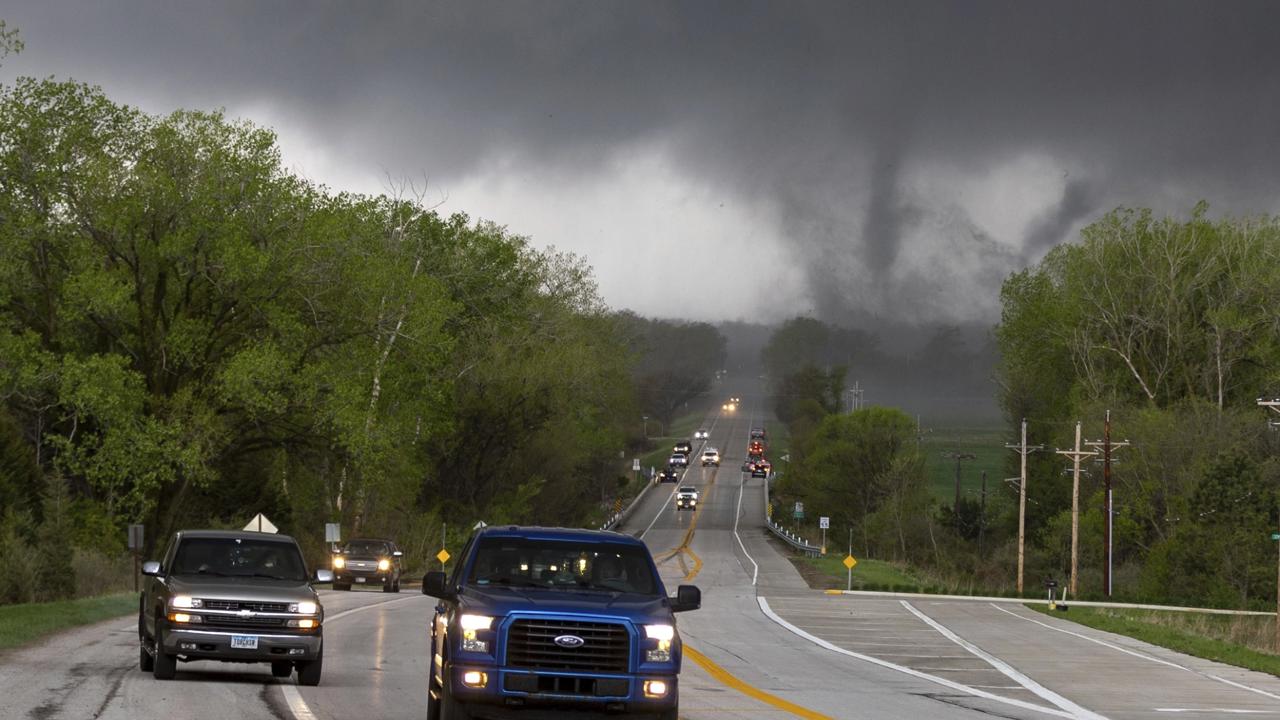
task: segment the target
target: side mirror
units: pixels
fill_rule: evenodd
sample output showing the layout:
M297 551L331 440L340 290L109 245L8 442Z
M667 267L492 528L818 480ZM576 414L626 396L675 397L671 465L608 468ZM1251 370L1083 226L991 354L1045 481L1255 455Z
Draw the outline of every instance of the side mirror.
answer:
M401 551L397 550L392 553L393 558L394 557L403 557L404 553Z
M325 569L317 569L314 574L315 582L322 583L332 583L334 579L334 576L331 570Z
M153 576L158 577L162 575L160 562L156 561L147 561L142 564L141 571L144 576Z
M701 593L698 587L690 585L680 585L677 589L677 593L676 598L671 606L672 612L684 612L699 609L701 604Z
M447 581L445 573L440 571L427 572L423 579L422 588L422 594L442 599L446 599L454 595L448 589L446 585Z

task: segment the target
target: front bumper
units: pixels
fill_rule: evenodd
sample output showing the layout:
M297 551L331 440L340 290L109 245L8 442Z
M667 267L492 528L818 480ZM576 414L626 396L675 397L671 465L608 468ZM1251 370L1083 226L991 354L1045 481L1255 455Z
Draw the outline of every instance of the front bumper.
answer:
M169 626L163 634L163 653L184 656L188 659L212 659L234 662L252 662L313 660L320 656L322 645L322 636L319 632L312 634L260 633L248 631L197 630ZM231 648L232 636L251 636L257 638L257 649Z
M579 714L607 713L615 717L620 713L656 713L675 708L678 702L677 675L604 675L507 669L468 663L450 666L448 674L453 696L461 702L486 705L485 716L502 717L537 718L542 710L549 717L561 717L560 712ZM484 687L469 687L463 683L463 674L468 671L478 671L485 674L487 681ZM646 697L645 684L654 681L665 683L666 691L662 697ZM572 687L578 692L564 691Z
M344 569L340 571L334 571L334 583L341 584L385 584L392 581L393 575L390 571L386 572L357 570Z

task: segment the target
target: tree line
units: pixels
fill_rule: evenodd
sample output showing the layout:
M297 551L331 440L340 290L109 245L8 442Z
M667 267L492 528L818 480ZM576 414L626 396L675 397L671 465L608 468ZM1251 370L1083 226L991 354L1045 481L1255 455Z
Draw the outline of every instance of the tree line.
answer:
M503 226L429 208L410 184L376 197L335 192L285 170L273 132L214 112L180 110L160 117L114 102L97 88L71 81L22 79L0 89L0 557L7 565L53 549L60 557L116 558L123 550L125 524L145 523L149 552L182 526L235 527L261 511L318 558L324 522L342 522L345 534L391 534L412 550L434 555L444 522L462 531L476 520L574 525L594 517L615 486L619 453L638 433L651 353L660 326L607 309L582 258L538 247ZM14 582L0 587L0 602L61 596L74 590L53 582ZM675 399L701 388L675 370L667 375Z
M1280 396L1280 223L1271 218L1211 219L1203 203L1186 218L1157 218L1149 210L1117 209L1084 228L1079 239L1053 248L1042 261L1007 278L1001 290L1002 316L993 333L1000 353L996 390L1013 442L1023 417L1029 421L1029 444L1046 446L1029 457L1026 573L1032 589L1043 576L1066 580L1070 570L1072 483L1067 459L1052 451L1073 447L1075 423L1082 420L1086 438L1101 438L1103 416L1110 409L1115 437L1129 440L1113 465L1115 594L1122 599L1231 607L1267 606L1275 600L1275 546L1270 537L1280 523L1280 440L1255 400ZM833 347L848 359L854 333L800 317L779 328L761 355L774 391L774 413L792 429L792 462L778 488L784 495L836 510L832 520L854 526L864 553L925 567L955 585L1006 590L1014 585L1018 508L1009 488L993 487L982 518L977 499L962 498L959 508L929 497L911 419L896 409L871 407L848 415L840 408L846 369L832 361ZM1081 484L1080 591L1085 598L1102 596L1104 515L1101 470L1089 462ZM1007 476L1018 476L1018 455L1008 453Z

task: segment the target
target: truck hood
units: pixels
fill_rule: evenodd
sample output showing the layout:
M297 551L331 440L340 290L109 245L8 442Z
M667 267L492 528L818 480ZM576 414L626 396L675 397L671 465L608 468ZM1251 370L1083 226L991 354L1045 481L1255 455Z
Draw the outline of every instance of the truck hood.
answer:
M673 617L666 597L625 593L611 593L600 591L582 591L561 589L551 590L536 588L493 586L480 587L466 586L460 596L460 605L464 612L502 617L508 614L522 612L575 615L580 616L599 615L611 618L624 618L638 625L657 623L671 623Z
M265 578L230 578L183 575L170 577L168 583L172 593L210 599L243 600L267 602L294 602L316 600L317 594L307 581L276 580Z

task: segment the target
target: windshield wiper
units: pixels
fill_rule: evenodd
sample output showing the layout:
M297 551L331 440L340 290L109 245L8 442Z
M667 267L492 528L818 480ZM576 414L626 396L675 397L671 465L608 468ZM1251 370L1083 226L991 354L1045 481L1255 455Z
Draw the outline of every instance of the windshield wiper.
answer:
M630 592L629 590L608 585L587 581L578 581L576 589L601 590L616 593Z
M514 579L507 577L501 577L499 578L489 578L490 583L513 587L533 587L547 589L548 585L535 581L527 579Z

